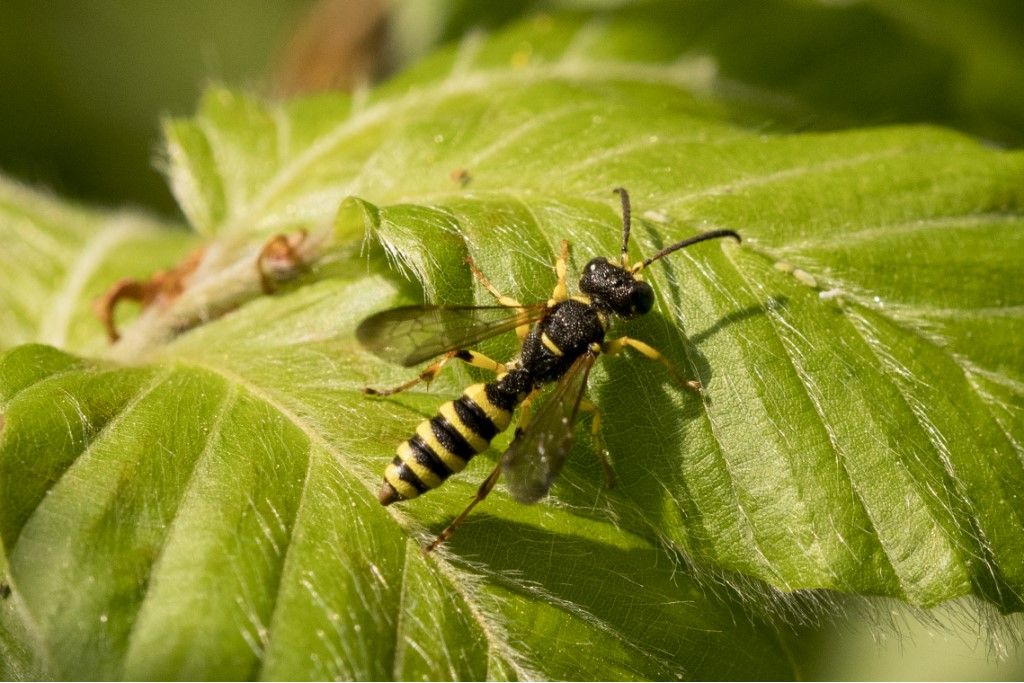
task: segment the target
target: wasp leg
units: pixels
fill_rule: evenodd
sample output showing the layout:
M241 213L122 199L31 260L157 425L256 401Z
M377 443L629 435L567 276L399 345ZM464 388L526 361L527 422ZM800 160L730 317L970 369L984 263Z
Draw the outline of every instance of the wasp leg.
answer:
M303 228L289 235L283 234L274 235L266 242L257 256L256 265L262 289L265 294L272 294L275 289L274 280L282 278L270 272L265 267L268 262L277 262L277 269L288 278L291 272L303 267L302 258L296 249L307 238L307 231Z
M616 482L614 472L608 459L608 452L601 431L601 411L599 407L588 399L584 399L580 401L579 409L592 414L591 429L591 438L604 473L606 488L613 488Z
M481 283L488 292L503 306L514 308L521 308L524 306L520 302L510 297L503 295L489 280L476 265L471 256L467 256L466 261L473 274ZM515 332L520 342L524 341L531 327L527 324L516 327Z
M428 545L423 548L423 553L426 554L431 552L453 535L476 505L483 501L495 486L500 477L502 469L502 464L500 460L493 470L481 484L474 498L462 512Z
M617 339L607 341L602 344L602 351L609 356L619 353L626 347L630 347L638 351L647 358L658 361L667 369L677 382L686 386L692 390L699 392L702 388L699 380L687 380L683 374L661 353L653 347L641 341L628 337L621 337Z
M555 267L558 281L552 293L550 306L551 305L568 299L568 291L566 283L568 260L569 245L568 241L563 239L560 245L560 254L556 261Z
M455 359L461 360L467 364L500 374L506 372L506 366L478 352L467 350L454 350L447 353L426 368L415 378L396 387L381 390L368 387L364 388L364 393L379 396L389 396L409 389L422 382L430 383L450 360Z
M471 256L466 256L466 262L474 276L478 279L485 288L501 305L516 308L520 308L523 306L520 302L516 300L501 294L477 266Z

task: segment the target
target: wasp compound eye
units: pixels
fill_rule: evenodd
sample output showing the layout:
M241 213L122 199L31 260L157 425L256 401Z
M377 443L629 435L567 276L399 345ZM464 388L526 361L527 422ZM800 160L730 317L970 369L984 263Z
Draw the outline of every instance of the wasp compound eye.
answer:
M630 308L635 314L640 315L646 314L652 309L654 302L654 291L648 283L640 281L636 281L630 296Z

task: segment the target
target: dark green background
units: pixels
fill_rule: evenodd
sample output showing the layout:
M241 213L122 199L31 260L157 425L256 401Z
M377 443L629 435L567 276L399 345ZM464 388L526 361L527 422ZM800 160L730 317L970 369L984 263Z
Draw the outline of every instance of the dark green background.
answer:
M160 147L160 120L162 116L190 114L206 84L220 82L262 90L267 70L308 3L298 0L258 3L236 0L167 2L99 0L47 3L17 0L0 2L0 172L69 197L110 206L127 204L148 207L171 216L177 211L164 179L155 166Z

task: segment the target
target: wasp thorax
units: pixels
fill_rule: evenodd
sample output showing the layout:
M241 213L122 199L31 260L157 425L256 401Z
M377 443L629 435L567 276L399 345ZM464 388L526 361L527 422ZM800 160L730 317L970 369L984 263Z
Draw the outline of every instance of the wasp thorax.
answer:
M654 296L652 288L646 283L636 278L630 271L611 263L605 257L598 257L591 260L585 267L579 283L581 291L590 297L594 305L600 309L624 317L646 314L653 308Z

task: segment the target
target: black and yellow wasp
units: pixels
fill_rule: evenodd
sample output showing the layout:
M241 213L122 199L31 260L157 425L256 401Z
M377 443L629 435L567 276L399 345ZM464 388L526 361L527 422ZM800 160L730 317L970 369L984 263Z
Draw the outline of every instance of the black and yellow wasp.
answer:
M490 493L503 472L512 497L526 504L544 498L561 469L570 448L575 418L580 410L592 412L595 446L600 444L600 416L597 407L584 398L588 375L599 354L613 355L628 347L664 364L679 380L699 390L697 381L686 382L662 354L644 342L628 337L605 339L611 316L630 318L648 313L654 305L654 291L642 278L641 271L655 261L675 251L706 240L727 237L741 240L732 230L711 230L673 244L631 267L627 254L631 223L629 193L617 187L622 202L623 238L619 265L599 256L586 264L579 282L580 294L570 296L566 283L569 242L563 240L555 268L558 280L549 301L526 305L500 294L469 258L471 271L497 300L498 306L407 306L384 311L365 319L356 330L357 338L368 350L385 359L408 367L441 356L411 381L389 390L365 389L366 393L384 397L432 380L449 360L456 359L497 373L495 381L470 385L459 398L441 405L437 415L420 423L412 437L398 445L397 454L386 469L378 500L384 505L413 498L441 485L449 476L464 469L470 458L488 448L490 441L510 425L514 409L523 406L514 439L469 505L425 550L429 552L451 535L472 509ZM490 337L515 329L522 346L517 357L506 363L498 362L468 348ZM537 409L530 409L534 398L546 384L558 382ZM597 450L610 484L612 475L602 446Z

